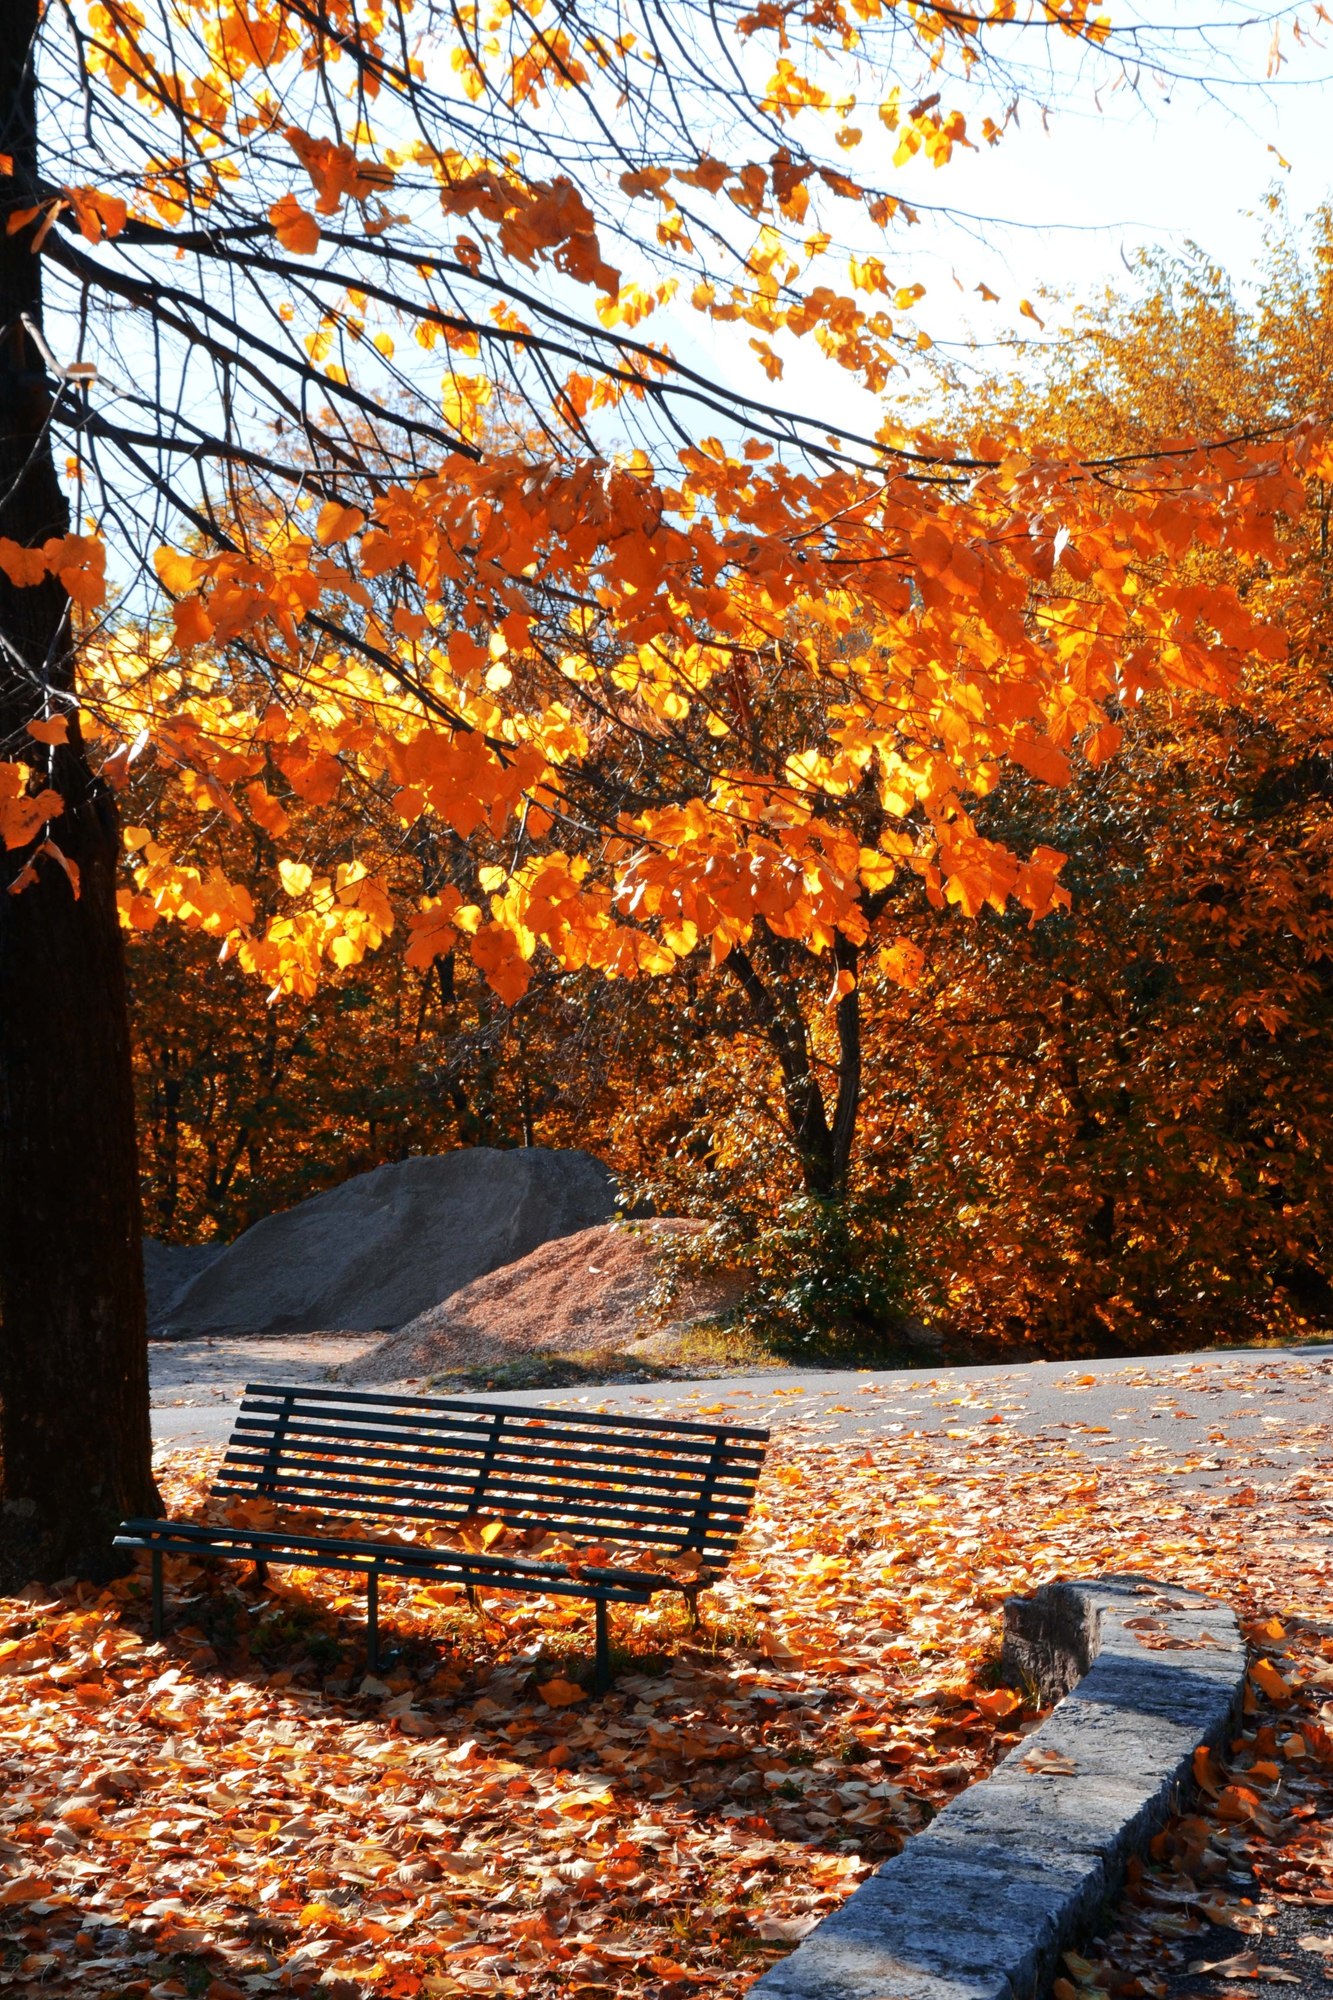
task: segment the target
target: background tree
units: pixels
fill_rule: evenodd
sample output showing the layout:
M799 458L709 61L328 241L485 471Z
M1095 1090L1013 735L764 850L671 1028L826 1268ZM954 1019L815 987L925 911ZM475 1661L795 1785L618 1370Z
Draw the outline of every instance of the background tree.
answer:
M1287 633L1283 659L1251 662L1235 695L1156 690L1115 714L1126 743L1113 763L1078 771L1065 789L1010 784L978 808L978 826L1010 847L1043 841L1063 852L1071 907L1035 928L988 907L962 927L909 905L900 919L927 966L916 992L866 992L867 1163L887 1159L904 1195L903 1226L914 1253L915 1304L974 1338L1038 1344L1050 1351L1162 1348L1293 1333L1330 1317L1329 1066L1330 621L1327 487L1316 484L1308 512L1284 532L1281 566L1245 572L1241 586ZM960 396L956 421L1019 421L1030 434L1066 437L1080 453L1133 451L1162 436L1256 432L1302 411L1327 421L1332 239L1327 211L1299 230L1277 209L1266 259L1243 294L1200 256L1145 258L1137 290L1085 308L1029 387L1012 378ZM1193 558L1194 589L1236 573L1225 548Z
M1043 838L1066 850L1071 911L1029 935L988 913L968 936L922 937L933 970L911 1005L929 1017L932 1033L895 1036L891 1085L909 1105L923 1249L950 1281L935 1297L963 1325L1089 1349L1110 1341L1140 1347L1289 1331L1329 1315L1330 986L1328 864L1333 827L1330 782L1328 487L1317 483L1308 511L1284 532L1282 565L1250 571L1242 586L1287 632L1283 659L1251 663L1233 697L1155 692L1123 717L1125 753L1059 794L997 797L981 816L997 836ZM1302 412L1327 421L1333 220L1325 209L1298 230L1277 206L1265 259L1243 295L1198 253L1142 260L1139 290L1086 307L1025 397L996 381L981 400L987 422L1001 408L1086 452L1131 450L1161 436L1256 431ZM1196 558L1194 588L1234 573L1226 548Z
M1060 876L1072 903L1037 925L983 903L962 926L921 902L899 901L893 917L924 967L915 990L900 990L869 963L860 985L864 1139L854 1184L880 1203L880 1233L896 1241L906 1268L898 1299L971 1339L1055 1352L1159 1349L1296 1333L1330 1318L1329 1109L1329 588L1326 486L1315 483L1310 509L1284 532L1281 564L1239 571L1248 604L1262 603L1291 642L1280 661L1252 661L1233 696L1158 690L1113 711L1125 745L1113 762L1077 768L1065 788L1011 781L976 808L977 827L1009 850L1044 844L1068 856ZM1200 256L1144 258L1138 288L1084 308L1035 381L1018 374L956 391L951 426L1019 424L1028 437L1065 437L1082 454L1133 452L1166 435L1257 433L1306 412L1328 420L1330 217L1321 211L1300 231L1277 209L1266 259L1243 294ZM666 1198L722 1220L703 1256L734 1256L738 1241L767 1242L765 1218L796 1190L773 1136L771 1068L727 1037L703 1048L678 1087L663 1069L660 1086L685 1113L675 1153L655 1170ZM848 1247L813 1236L794 1248L787 1224L771 1238L793 1265L842 1270ZM1225 549L1195 556L1186 586L1204 590L1236 572Z

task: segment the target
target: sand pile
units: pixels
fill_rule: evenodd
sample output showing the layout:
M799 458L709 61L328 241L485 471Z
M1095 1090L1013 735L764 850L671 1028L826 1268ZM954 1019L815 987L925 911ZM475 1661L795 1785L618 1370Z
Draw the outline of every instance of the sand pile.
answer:
M606 1167L584 1150L469 1148L385 1165L254 1225L173 1296L154 1332L160 1337L230 1336L260 1332L377 1331L401 1326L483 1275L514 1262L548 1241L609 1221L615 1212L615 1186Z
M639 1310L653 1281L657 1259L670 1236L700 1231L703 1223L665 1217L648 1221L615 1222L547 1243L516 1262L474 1281L403 1327L376 1348L340 1371L346 1379L366 1384L415 1380L481 1365L494 1365L534 1355L628 1350L665 1330ZM676 1304L673 1331L736 1303L744 1284L744 1274L726 1273L693 1284Z

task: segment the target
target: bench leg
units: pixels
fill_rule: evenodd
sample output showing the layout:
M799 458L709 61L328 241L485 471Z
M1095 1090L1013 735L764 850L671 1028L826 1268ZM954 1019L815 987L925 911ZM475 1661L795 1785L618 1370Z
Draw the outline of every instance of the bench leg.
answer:
M595 1688L598 1695L606 1694L610 1686L610 1652L606 1600L598 1597L595 1601Z
M369 1671L377 1672L379 1665L378 1600L378 1573L371 1569L367 1579L367 1654Z
M261 1585L267 1583L268 1571L268 1563L262 1559L256 1558L254 1564L254 1581Z
M151 1585L152 1629L155 1640L161 1640L163 1636L164 1614L163 1553L156 1549L151 1552Z
M690 1619L691 1631L696 1632L700 1630L701 1622L698 1605L699 1593L699 1586L687 1587L682 1591L688 1605Z

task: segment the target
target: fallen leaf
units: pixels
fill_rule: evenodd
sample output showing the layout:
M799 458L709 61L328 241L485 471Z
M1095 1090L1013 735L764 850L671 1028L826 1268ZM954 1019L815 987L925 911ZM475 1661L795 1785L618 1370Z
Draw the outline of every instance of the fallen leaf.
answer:
M1252 1951L1243 1951L1228 1958L1215 1961L1198 1960L1189 1963L1186 1969L1190 1975L1201 1975L1248 1976L1257 1973L1259 1966L1257 1954Z
M766 1915L753 1920L753 1927L758 1936L767 1941L797 1942L807 1936L818 1925L819 1919L816 1915L802 1915L786 1918L770 1915Z
M1078 1767L1075 1761L1057 1752L1043 1748L1034 1748L1026 1753L1020 1761L1033 1775L1046 1776L1068 1775L1075 1773Z
M538 1687L538 1692L547 1705L554 1708L568 1706L586 1699L586 1691L576 1684L562 1678L556 1677Z

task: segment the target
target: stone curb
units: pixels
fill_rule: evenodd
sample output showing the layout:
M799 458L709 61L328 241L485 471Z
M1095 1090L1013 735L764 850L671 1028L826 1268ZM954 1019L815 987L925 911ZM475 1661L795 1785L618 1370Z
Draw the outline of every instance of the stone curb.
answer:
M750 1991L761 2000L1036 2000L1059 1970L1060 1953L1082 1939L1122 1880L1125 1864L1174 1810L1196 1746L1223 1742L1240 1707L1247 1653L1232 1610L1218 1600L1132 1576L1054 1583L1006 1604L1005 1679L1034 1682L1044 1699L1059 1698L1051 1714L985 1780L962 1793L786 1958L771 1968ZM1074 1770L1046 1777L1032 1770L1040 1752L1054 1753ZM1147 1617L1161 1626L1151 1634L1126 1624Z

